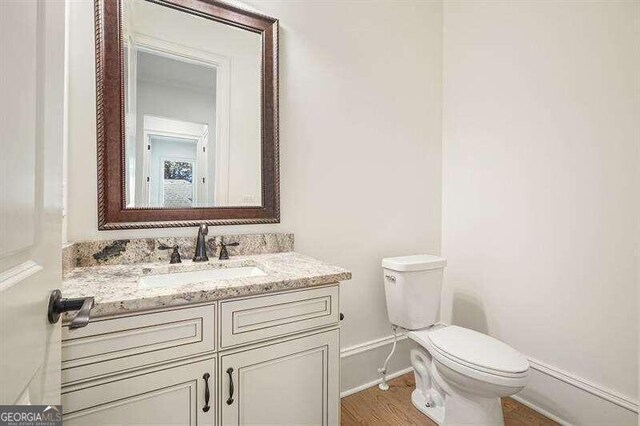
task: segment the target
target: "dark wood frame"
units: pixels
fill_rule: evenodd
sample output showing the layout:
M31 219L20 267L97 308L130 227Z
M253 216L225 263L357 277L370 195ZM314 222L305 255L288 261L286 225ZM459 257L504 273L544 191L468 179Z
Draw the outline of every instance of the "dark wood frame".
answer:
M193 208L185 209L143 208L125 208L125 203L124 60L122 34L122 0L95 0L96 86L97 120L98 230L128 229L193 226L203 223L211 225L226 225L276 223L280 222L279 189L278 77L278 20L215 0L147 0L155 3L246 30L262 34L261 94L262 108L262 206Z

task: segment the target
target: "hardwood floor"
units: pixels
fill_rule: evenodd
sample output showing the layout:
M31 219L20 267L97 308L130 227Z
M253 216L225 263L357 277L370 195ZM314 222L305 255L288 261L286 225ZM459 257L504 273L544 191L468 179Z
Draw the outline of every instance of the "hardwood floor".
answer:
M363 425L407 425L436 426L430 419L418 411L411 403L411 393L414 388L414 379L413 372L389 381L390 389L385 392L379 390L377 386L365 390L342 399L341 414L342 426ZM507 426L549 426L558 424L527 407L510 398L505 398L502 402L505 424Z

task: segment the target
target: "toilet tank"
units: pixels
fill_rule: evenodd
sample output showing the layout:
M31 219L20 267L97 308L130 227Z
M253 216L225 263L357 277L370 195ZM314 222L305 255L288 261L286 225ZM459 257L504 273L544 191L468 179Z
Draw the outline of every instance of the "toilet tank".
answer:
M430 255L416 255L410 256L386 258L382 260L383 276L389 321L393 324L409 330L415 330L427 327L438 321L443 273L446 263L446 259Z

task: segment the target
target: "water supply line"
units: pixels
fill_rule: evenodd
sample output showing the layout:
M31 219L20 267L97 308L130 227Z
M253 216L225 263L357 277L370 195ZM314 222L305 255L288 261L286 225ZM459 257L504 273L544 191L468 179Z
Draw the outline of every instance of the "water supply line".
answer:
M391 351L387 357L382 367L378 368L378 373L382 375L382 381L378 384L379 389L385 391L389 389L389 385L388 385L386 376L387 374L387 370L388 364L391 358L395 351L397 343L397 326L392 324L393 336L393 345Z

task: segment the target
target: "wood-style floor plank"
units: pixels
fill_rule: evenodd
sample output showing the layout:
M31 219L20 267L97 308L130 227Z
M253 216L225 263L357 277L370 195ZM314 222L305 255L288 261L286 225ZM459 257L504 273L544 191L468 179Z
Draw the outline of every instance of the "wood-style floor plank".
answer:
M413 372L389 381L390 389L384 392L379 390L377 386L365 390L349 396L342 399L341 415L342 426L368 425L383 425L432 426L437 425L416 409L411 402L411 393L414 388L414 379ZM510 398L504 398L502 402L505 426L554 426L558 424L527 407Z

